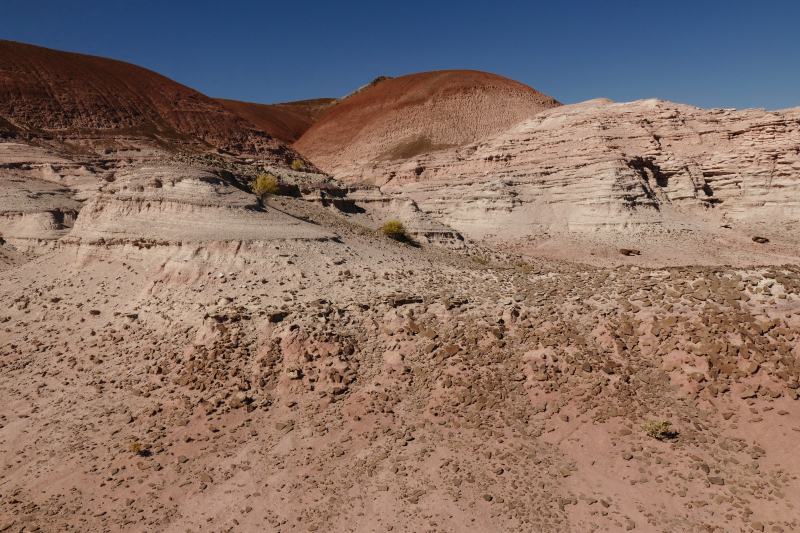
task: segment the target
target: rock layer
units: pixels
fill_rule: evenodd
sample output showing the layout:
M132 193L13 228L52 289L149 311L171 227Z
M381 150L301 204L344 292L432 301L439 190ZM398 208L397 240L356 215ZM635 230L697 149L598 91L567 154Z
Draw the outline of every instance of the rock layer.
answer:
M441 151L398 163L389 163L376 167L365 166L357 179L382 185L385 190L408 193L425 209L458 226L472 223L496 230L519 227L526 232L534 223L568 231L658 223L663 219L661 211L672 206L700 207L729 219L764 219L797 220L800 215L800 108L771 112L760 110L706 110L653 99L619 105L602 99L545 111L499 135L457 150Z
M41 149L20 144L0 143L0 239L3 244L9 244L19 251L30 252L43 252L50 248L54 242L69 232L82 205L78 197L89 173L81 166Z
M237 241L268 241L278 239L331 239L334 234L274 209L263 209L253 195L234 186L232 176L225 171L197 167L164 165L160 166L144 166L122 171L108 177L113 181L102 187L97 195L84 206L69 237L70 242L137 243L142 246L195 242Z

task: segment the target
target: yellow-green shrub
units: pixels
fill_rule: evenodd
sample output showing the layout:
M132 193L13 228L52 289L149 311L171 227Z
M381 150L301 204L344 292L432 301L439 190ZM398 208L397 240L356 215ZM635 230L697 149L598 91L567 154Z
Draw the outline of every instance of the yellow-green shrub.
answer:
M251 183L251 189L253 193L260 198L265 199L278 193L278 181L276 177L266 173L260 173Z
M671 423L667 420L648 420L646 423L640 426L650 437L660 440L670 437L673 433L670 427Z
M387 222L382 226L381 230L383 234L392 239L403 242L412 241L406 229L401 221L397 220L392 220Z

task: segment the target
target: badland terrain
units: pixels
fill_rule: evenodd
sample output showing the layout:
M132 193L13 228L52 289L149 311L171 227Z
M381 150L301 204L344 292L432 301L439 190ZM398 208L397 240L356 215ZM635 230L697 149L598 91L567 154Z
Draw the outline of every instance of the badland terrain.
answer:
M347 96L268 105L210 98L153 72L118 61L0 40L0 489L1 532L539 531L800 531L800 382L800 108L777 111L698 108L655 99L619 104L603 98L569 106L503 76L461 69L378 79ZM276 179L276 195L255 197L250 183L265 172ZM394 219L404 223L406 238L390 239L380 229Z

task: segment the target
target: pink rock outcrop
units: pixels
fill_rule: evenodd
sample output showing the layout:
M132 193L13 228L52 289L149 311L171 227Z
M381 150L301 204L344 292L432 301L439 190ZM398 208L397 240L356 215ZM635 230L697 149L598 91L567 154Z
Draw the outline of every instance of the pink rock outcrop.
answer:
M502 133L464 147L424 154L401 161L389 161L355 167L337 177L377 184L388 192L403 193L416 200L421 208L459 229L482 233L506 232L517 236L543 230L562 231L583 231L601 228L629 229L644 225L661 225L672 216L693 218L709 216L722 223L796 221L800 213L800 108L769 112L762 109L742 110L704 109L657 100L617 103L601 99L544 111Z

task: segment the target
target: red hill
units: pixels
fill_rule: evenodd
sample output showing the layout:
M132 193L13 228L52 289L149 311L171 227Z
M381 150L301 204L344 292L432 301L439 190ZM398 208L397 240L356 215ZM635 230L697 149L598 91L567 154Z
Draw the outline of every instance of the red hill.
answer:
M57 144L59 148L81 150L125 146L151 146L170 151L204 151L216 148L235 154L248 154L281 162L297 157L293 151L264 131L211 98L152 71L122 61L49 49L0 39L0 135L36 139L40 143Z
M219 103L235 113L251 122L283 142L289 144L296 142L330 106L336 100L329 98L316 99L270 105L223 99L214 99Z
M344 100L322 116L294 146L322 169L338 176L358 179L361 167L374 162L409 158L422 153L464 144L498 133L538 112L560 105L557 101L524 84L496 75L472 70L451 70L419 73L386 80Z

